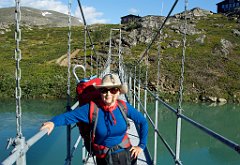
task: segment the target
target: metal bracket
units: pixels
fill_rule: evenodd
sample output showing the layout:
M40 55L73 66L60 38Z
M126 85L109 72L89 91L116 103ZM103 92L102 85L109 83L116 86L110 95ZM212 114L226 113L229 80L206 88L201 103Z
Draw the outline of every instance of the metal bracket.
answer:
M6 148L7 150L11 147L9 146L14 146L12 147L16 146L16 143L15 138L9 138L7 144Z

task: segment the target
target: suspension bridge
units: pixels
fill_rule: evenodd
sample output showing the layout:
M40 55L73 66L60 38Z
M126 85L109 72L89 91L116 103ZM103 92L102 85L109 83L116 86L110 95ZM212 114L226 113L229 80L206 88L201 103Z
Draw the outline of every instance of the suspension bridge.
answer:
M159 141L166 147L173 160L173 164L182 165L180 154L181 147L180 146L182 125L181 127L182 120L186 121L196 128L235 151L239 154L240 152L240 145L217 133L203 125L184 115L182 106L183 98L184 78L184 74L186 47L186 28L187 20L185 16L185 29L183 37L183 45L181 65L181 71L179 89L179 98L178 107L175 108L161 99L158 94L159 88L161 54L158 50L157 83L157 91L155 92L149 89L148 84L149 68L148 53L154 43L161 33L168 19L179 0L176 0L173 5L166 18L138 60L136 60L136 65L127 69L124 65L124 60L121 49L122 33L121 28L111 29L110 33L109 48L108 56L106 62L102 71L97 70L97 74L101 77L107 73L113 72L117 72L122 82L128 82L129 88L129 92L127 95L121 96L121 98L131 103L134 107L143 112L154 131L152 136L154 140L154 153L151 155L147 147L138 158L138 164L157 164L157 148ZM15 20L16 22L15 38L16 42L15 56L16 64L16 116L17 132L16 137L10 140L8 146L13 146L14 148L9 156L0 163L3 165L8 165L16 163L18 165L26 165L26 154L34 145L38 141L47 134L47 130L40 131L28 140L26 140L22 132L22 117L21 100L21 88L20 84L21 76L21 68L20 62L22 58L21 49L20 51L21 35L20 22L21 18L20 1L16 0ZM167 141L163 136L159 130L158 126L159 116L158 118L159 107L159 103L176 115L176 141L174 150ZM80 145L82 139L80 135L76 140L74 144L71 144L71 132L74 127L70 125L71 126L67 126L67 142L66 161L62 164L70 165L77 147L82 147L82 159L84 164L95 164L94 158L89 156L84 146ZM71 111L77 108L78 102L71 104L70 82L71 74L71 24L71 1L69 1L69 18L68 22L69 26L68 39L68 57L67 98L67 111ZM86 39L88 38L92 47L92 52L90 64L94 66L92 56L97 55L97 53L94 48L94 44L87 25L80 1L78 0L79 8L81 12L85 29L85 38L84 49L86 53L87 48ZM118 66L113 68L112 66L113 56L111 41L112 41L112 32L117 32L119 35L119 44L117 58L118 56ZM138 135L138 128L132 121L131 123L130 130L128 130L131 142L135 145L137 145L139 140ZM83 69L84 77L87 77L86 72L87 67L86 54L85 53L84 65L75 65L73 72L74 77L79 81L76 71L79 67ZM155 105L155 119L151 118L147 109L148 100L153 100ZM143 61L146 63L145 80L140 79L139 75L142 68L138 68ZM187 9L187 5L188 1L186 0L185 3L185 12ZM91 67L91 76L93 73L93 67Z

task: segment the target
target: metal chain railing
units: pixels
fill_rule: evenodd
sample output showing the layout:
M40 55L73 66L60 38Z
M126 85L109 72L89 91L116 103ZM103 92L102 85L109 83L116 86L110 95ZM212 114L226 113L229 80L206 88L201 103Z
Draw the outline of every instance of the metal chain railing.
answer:
M16 81L16 88L15 92L16 104L16 110L17 128L17 136L21 138L22 137L21 122L22 111L21 108L21 98L22 94L20 85L21 75L20 60L21 62L22 56L20 46L21 37L21 33L20 24L21 18L20 1L18 0L16 0L15 17L16 27L15 32L15 36L16 46L15 53L16 69L15 73Z
M22 92L20 84L21 77L21 73L20 62L22 58L21 49L20 50L21 32L20 25L21 17L20 0L16 0L15 14L15 20L16 24L15 35L16 47L15 52L16 70L15 74L16 80L16 91L15 89L16 95L15 94L16 100L16 117L17 133L17 137L12 141L12 145L16 148L20 147L19 148L21 151L24 147L25 143L25 137L23 137L22 130L22 113L21 100ZM25 154L21 155L16 159L16 164L19 165L25 165L26 163L26 158Z
M119 70L118 68L119 71L118 72L121 80L124 81L124 74L123 65L122 50L122 32L120 27L119 32L119 42L118 55L119 59L118 60L118 66Z
M187 20L187 10L188 0L185 0L185 19L184 26L183 43L182 55L181 68L180 84L179 89L179 99L177 113L177 118L176 135L176 158L175 160L177 165L180 160L180 150L181 132L181 116L180 118L179 114L182 114L182 109L183 93L183 89L184 75L185 61L186 43L186 38Z
M21 77L21 73L20 62L22 58L21 49L20 50L21 32L20 25L21 17L20 0L15 0L15 26L16 24L15 33L15 39L16 43L15 54L16 68L15 73L16 85L15 89L16 109L16 126L17 134L15 138L12 138L8 139L7 149L12 145L14 148L11 153L13 153L1 164L5 165L6 163L6 165L10 162L16 162L16 165L25 165L26 163L26 156L24 152L26 141L25 143L25 138L22 133L22 114L21 99L22 93L20 83Z
M179 91L179 102L178 109L176 110L168 105L160 99L158 97L159 88L160 72L160 44L158 50L158 63L157 86L158 92L154 95L148 88L148 53L149 49L146 49L146 65L146 70L145 77L146 79L144 87L146 97L148 92L154 97L156 106L155 124L149 116L146 108L147 104L138 103L138 109L142 108L155 130L155 145L154 150L157 150L157 135L162 140L175 160L175 164L181 164L180 158L180 146L181 124L181 118L187 121L216 138L225 144L233 148L240 153L239 145L219 135L199 124L187 117L182 114L183 89L185 60L186 44L186 31L187 25L186 14L185 19L184 30L182 60L181 67L181 71ZM22 136L21 123L21 114L22 116L21 107L21 96L22 96L20 84L21 77L21 73L20 62L22 58L20 46L21 36L20 22L21 18L20 0L16 0L15 18L16 24L15 36L16 46L15 52L16 70L15 74L16 78L16 106L17 128L17 135L18 139L23 139L22 144L26 144L28 145L23 145L22 149L18 149L17 152L24 155L22 160L17 160L17 165L19 164L23 165L26 164L25 153L27 150L36 140L30 140L26 143L24 137ZM177 121L176 154L174 154L170 147L162 137L158 130L158 101L164 105L175 113L177 117ZM71 72L70 74L71 66L71 9L72 1L70 0L68 5L69 13L69 18L68 25L69 29L68 36L68 71L67 94L68 97L67 102L67 111L71 111L70 102L70 84ZM72 150L70 150L71 146L71 127L68 127L67 146L67 156L65 164L71 165L71 158L76 148L80 141L80 136L77 140ZM135 82L138 82L138 95L134 92L134 97L137 101L141 101L140 90L141 86L140 73L141 69L139 69L139 75L137 81L136 70L136 66L135 66L134 91L136 86ZM121 53L121 32L120 32L119 55L119 72L121 73L123 67ZM157 164L157 153L154 153L154 164ZM37 138L39 138L46 134L46 131L40 133ZM185 0L185 15L187 8L188 0ZM85 29L85 39L87 34L87 29ZM111 50L111 36L110 39L110 44L109 46ZM92 52L91 54L91 59L92 57ZM91 65L92 63L92 58L91 60ZM145 98L146 103L147 98ZM94 49L94 45L92 49ZM92 75L92 69L91 72Z
M87 24L83 10L80 0L77 0L78 4L81 14L83 20L84 28L84 37L85 35L84 40L85 40L84 43L84 63L85 69L87 64L86 57L86 48L87 50L86 46L87 47L86 43L87 35L90 43L91 46L92 44L92 50L94 55L96 55L97 71L96 71L99 76L99 61L100 63L99 57L96 52L94 48L94 44L90 35L90 32L89 32ZM84 73L84 78L86 75L86 73ZM93 67L92 65L91 67Z
M85 25L84 28L84 66L86 70L87 68L87 25ZM84 77L86 77L86 72L84 72Z
M135 91L134 93L134 90L138 85L138 88L140 83L141 88L142 86L145 92L145 97L146 97L148 93L152 94L151 95L150 97L158 98L157 96L150 92L150 91L146 85L145 87L145 83L143 84L137 80L136 74L136 72L134 76L131 76L135 79L133 81L135 82L133 86L131 87L130 88L131 91L133 91L133 96L134 100L133 105L137 104L135 103L134 102L136 102L140 104L140 106L139 110L141 110L144 112L144 116L148 119L151 124L152 128L154 128L154 136L156 136L157 135L161 140L172 156L174 160L175 159L175 155L173 150L172 150L170 146L161 134L157 128L156 130L157 126L155 125L159 124L155 121L157 120L156 117L154 122L152 119L149 114L147 110L147 106L148 102L147 99L148 98L144 98L144 102L142 103L141 99ZM155 142L154 140L154 150L153 161L150 155L148 157L149 160L152 160L152 162L154 165L157 164L157 141L154 137ZM145 156L149 154L144 153L146 154ZM158 108L157 106L155 109L155 111L157 107ZM155 100L157 100L156 98ZM150 136L152 136L151 134ZM156 116L156 113L155 114Z
M122 72L124 72L122 68L123 68L123 62L121 54L121 43L122 45L121 38L121 29L119 29L111 28L110 33L109 44L109 48L107 61L104 66L104 71L102 72L100 77L101 77L106 74L112 71L111 68L111 64L113 60L112 59L112 41L113 31L119 31L119 37L120 35L119 40L120 40L119 43L118 57L119 61L118 66L119 64L118 71L119 75L121 80L123 80L124 73Z
M187 23L187 18L186 20L187 14L187 4L188 0L185 0L186 3L185 8L185 20L184 27L183 42L182 56L181 67L180 85L179 90L179 97L178 108L181 109L182 109L183 93L183 88L184 76L185 62L186 46L186 39L187 41L186 37Z
M176 117L179 117L202 131L207 134L231 148L237 152L240 153L240 145L236 143L213 131L201 124L182 114L180 114L178 113L178 109L173 108L173 107L161 99L147 87L144 87L144 89L152 96L148 96L154 99L156 102L156 100L169 110L176 114ZM176 155L167 142L161 134L158 129L155 129L157 123L153 121L144 106L145 102L143 103L141 102L140 105L141 109L146 115L146 116L154 129L154 133L157 133L158 136L161 140L171 155L173 159L177 165L182 165L182 163L180 159L176 159ZM139 83L135 76L132 76L133 78L135 77L135 80L133 80L136 84L131 88L130 89L131 91L138 86L138 82ZM133 94L136 95L131 97L135 97L135 101L140 102L138 101L142 101L140 99L137 95L137 93L136 93ZM156 155L157 151L158 150L154 149L154 155ZM157 162L155 158L153 159L154 165ZM142 87L146 85L145 84L141 84Z
M148 44L146 48L142 54L142 55L138 61L136 62L137 64L141 63L144 58L147 54L149 50L159 35L161 30L162 30L171 14L177 4L179 0L175 0L175 1L170 10L166 18L159 29L158 30L154 35L150 43Z
M91 76L93 76L93 55L94 45L92 45L91 50L91 58L90 56L91 60L90 58L91 70Z
M72 0L69 0L68 3L68 29L69 27L68 34L68 52L67 56L68 62L67 79L67 100L66 111L71 111L71 104L70 102L71 98L70 94L71 88L71 56L71 23L71 14ZM71 125L68 125L66 129L67 129L67 135L66 140L67 138L67 153L66 160L68 163L68 165L71 165L71 133Z

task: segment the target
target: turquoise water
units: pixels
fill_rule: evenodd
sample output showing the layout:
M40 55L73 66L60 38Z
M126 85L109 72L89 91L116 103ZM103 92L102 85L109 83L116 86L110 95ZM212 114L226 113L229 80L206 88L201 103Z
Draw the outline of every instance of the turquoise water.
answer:
M195 128L190 124L183 120L182 125L181 154L182 163L186 165L200 165L204 164L209 165L240 165L240 155L225 145ZM240 106L238 105L227 104L222 106L211 106L204 104L184 104L183 107L185 115L193 119L237 143L240 144L240 127L239 123L240 119ZM55 129L50 136L46 136L30 148L27 154L27 164L34 165L41 165L64 164L66 153L66 130L63 126ZM52 116L65 111L66 100L31 100L29 101L22 101L22 109L23 117L22 121L23 135L28 139L36 133L38 132L41 123L51 118ZM7 157L12 148L8 150L5 149L8 137L15 137L16 133L15 100L11 101L1 101L0 104L0 161ZM174 149L175 140L176 118L174 114L168 110L160 106L159 115L159 129L161 134L168 142L170 146ZM158 164L170 165L174 163L171 156L165 148L162 142L159 139L158 150ZM77 149L72 164L81 164L81 153L80 149ZM153 140L152 129L150 129L149 144L150 152L153 152ZM78 130L74 129L72 139L76 139L78 135ZM151 116L154 116L154 111L151 106L147 109Z

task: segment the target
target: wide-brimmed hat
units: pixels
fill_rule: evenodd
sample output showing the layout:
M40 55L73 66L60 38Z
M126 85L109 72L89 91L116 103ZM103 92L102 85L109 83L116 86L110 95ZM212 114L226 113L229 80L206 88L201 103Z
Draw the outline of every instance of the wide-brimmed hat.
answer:
M93 86L97 89L104 88L111 88L116 87L120 89L120 94L126 94L128 90L127 84L125 83L122 84L119 78L119 76L113 73L108 73L110 74L106 74L102 79L101 85L95 85Z

